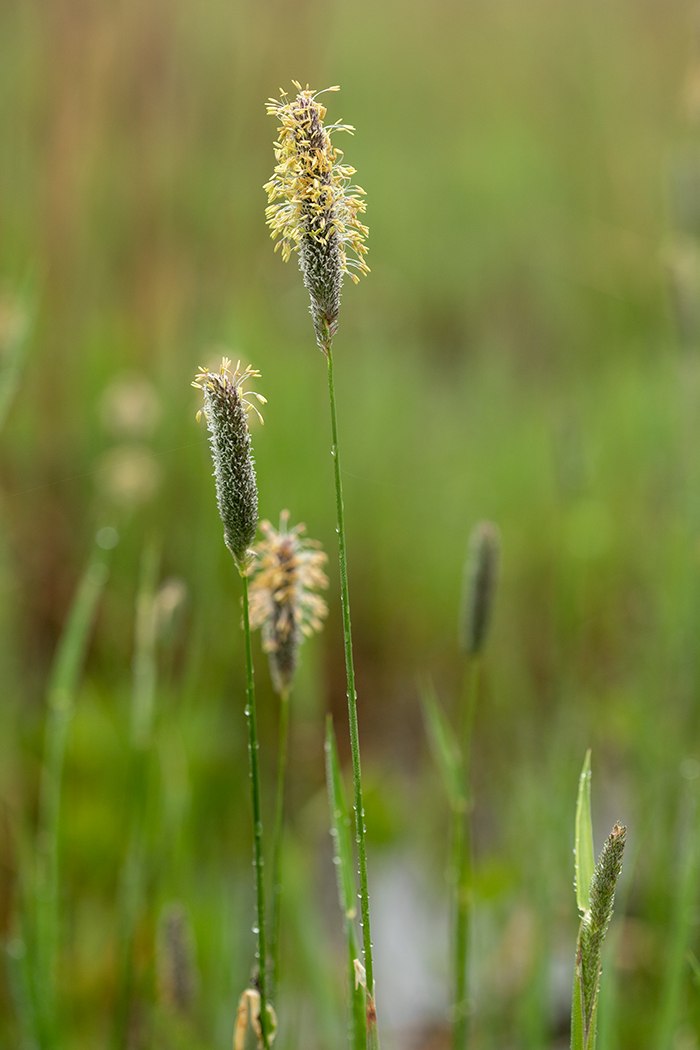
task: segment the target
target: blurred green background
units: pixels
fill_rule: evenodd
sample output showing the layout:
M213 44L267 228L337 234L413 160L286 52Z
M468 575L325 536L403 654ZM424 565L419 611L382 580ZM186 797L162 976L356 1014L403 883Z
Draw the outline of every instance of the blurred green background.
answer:
M371 277L346 287L335 348L378 969L378 1013L387 1048L443 1047L447 1034L445 930L448 811L425 744L416 681L429 672L448 707L462 676L455 631L466 536L479 518L498 521L503 539L502 579L477 718L475 753L477 904L476 1047L568 1047L568 1004L577 922L572 882L573 806L585 747L593 747L596 849L616 818L629 825L624 881L605 965L601 1050L698 1050L700 991L687 950L700 955L697 800L700 769L700 61L696 5L648 0L453 0L332 3L234 0L22 0L0 5L0 326L4 390L20 370L0 442L0 925L9 960L24 956L18 913L33 863L48 678L55 649L98 529L119 532L67 741L60 835L60 1021L65 1047L110 1047L119 993L120 898L134 795L130 720L136 603L144 551L157 552L160 610L154 734L147 761L145 877L136 905L128 1047L226 1047L253 957L251 851L238 583L217 516L207 442L191 377L224 352L261 370L266 426L253 425L262 517L287 507L330 552L330 616L323 636L306 645L293 708L280 1048L343 1046L343 960L328 831L322 748L325 711L333 711L343 760L348 756L326 377L297 266L274 255L263 219L275 127L263 104L291 81L343 88L328 98L329 118L354 124L356 135L339 142L367 192ZM174 899L186 906L200 974L187 1018L173 1012L158 980L157 919ZM266 818L271 824L277 707L257 645ZM7 1048L23 1046L16 990L9 975L0 986L0 1034Z

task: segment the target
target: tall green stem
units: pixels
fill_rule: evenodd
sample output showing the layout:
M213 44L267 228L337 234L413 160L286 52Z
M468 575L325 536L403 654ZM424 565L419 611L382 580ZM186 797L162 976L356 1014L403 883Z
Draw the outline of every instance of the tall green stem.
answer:
M337 418L334 385L332 349L329 341L326 349L332 433L332 453L334 465L342 611L345 658L348 691L347 695L354 785L354 805L356 820L356 839L358 851L361 910L365 969L368 999L368 1027L376 1021L373 1015L374 985L367 871L364 812L362 793L359 736L357 713L357 699L355 687L348 581L343 499L339 453Z
M279 979L279 941L282 883L281 865L282 861L282 844L284 825L284 795L289 733L289 694L285 691L280 698L280 711L278 757L276 812L273 845L273 902L271 932L272 981L270 994L273 995Z
M264 879L263 828L261 813L257 726L254 679L248 599L248 579L242 572L243 596L243 614L246 656L246 690L247 694L246 715L248 730L248 739L254 831L254 863L256 878L257 920L257 935L258 985L261 1003L260 1023L264 1050L269 1050L269 1031L267 977L267 954Z
M462 766L462 791L464 802L463 808L454 807L452 818L452 869L454 882L453 912L454 920L454 997L453 1050L465 1050L469 1041L469 1001L468 990L470 934L472 902L471 817L472 804L470 778L471 751L474 715L479 683L480 659L477 654L469 658L465 674L464 692L459 721L459 737Z

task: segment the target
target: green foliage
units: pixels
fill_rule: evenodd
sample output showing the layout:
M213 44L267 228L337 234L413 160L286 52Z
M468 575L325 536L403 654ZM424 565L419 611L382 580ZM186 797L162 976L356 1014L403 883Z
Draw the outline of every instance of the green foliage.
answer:
M28 286L31 323L3 425L0 458L0 933L7 973L0 984L0 1045L16 1048L34 1041L29 975L34 946L19 924L34 925L33 867L49 673L95 531L109 526L119 533L67 731L61 794L57 997L64 1045L72 1050L106 1050L116 1001L119 880L130 840L131 700L134 618L142 552L149 536L162 536L161 579L179 581L186 595L168 633L159 635L147 814L148 876L135 932L134 1050L176 1042L172 1024L159 1023L154 959L157 917L165 900L183 900L191 913L201 979L193 1027L208 1050L230 1050L236 998L248 984L254 947L250 817L238 585L221 538L205 432L194 418L202 398L188 386L198 364L218 366L222 352L260 369L266 426L252 422L262 517L287 507L332 554L336 543L325 384L299 275L271 252L261 187L274 164L264 100L299 74L314 87L339 82L328 116L356 125L346 153L367 193L371 276L344 288L341 325L334 343L364 775L401 815L384 841L371 840L370 866L406 857L443 897L449 815L425 751L415 678L432 672L439 697L453 696L462 671L454 645L465 521L498 520L505 549L497 614L484 656L472 770L475 794L476 1044L539 1050L560 1040L569 997L551 985L559 945L572 943L570 780L589 741L595 750L599 797L628 811L635 852L633 901L605 975L617 983L613 1050L637 1050L660 1032L662 1003L673 1005L666 1032L689 1047L700 1026L700 997L686 952L699 956L689 796L700 751L697 694L700 638L697 171L691 2L467 3L254 4L249 0L25 3L0 5L0 293L14 302ZM337 940L322 757L325 712L334 711L343 769L350 759L341 717L345 688L337 582L332 580L328 629L305 646L291 720L287 854L277 1050L341 1045L347 951ZM255 639L263 818L271 829L278 707ZM445 1028L448 977L439 940L427 963L437 988L426 1025Z

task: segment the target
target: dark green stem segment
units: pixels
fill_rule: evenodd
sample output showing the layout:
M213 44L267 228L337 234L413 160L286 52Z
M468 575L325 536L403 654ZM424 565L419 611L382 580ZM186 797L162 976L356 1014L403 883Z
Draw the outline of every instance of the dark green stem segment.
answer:
M270 1036L268 1011L267 956L264 878L263 827L261 813L257 726L254 678L248 598L248 577L241 572L243 588L243 616L246 657L246 691L247 695L246 714L248 737L254 834L254 863L256 880L257 932L258 987L260 994L260 1022L264 1050L269 1050Z
M376 1017L374 1013L374 985L367 870L364 811L362 793L357 701L355 686L348 581L343 498L339 455L337 418L334 385L332 351L329 339L325 349L327 360L332 433L332 454L334 462L341 593L349 720L354 788L354 805L356 821L356 840L358 851L361 912L365 972L368 995L368 1028L373 1027L376 1033Z
M452 860L451 867L454 884L453 910L454 932L453 954L454 972L454 991L453 1050L466 1050L469 1043L469 999L468 994L470 933L473 891L472 884L471 818L472 804L470 778L471 752L474 714L479 686L480 660L478 655L469 656L465 673L464 691L459 720L459 737L462 767L462 790L463 808L454 807L452 817Z
M278 760L276 810L273 846L273 894L271 936L272 980L270 992L272 997L279 981L280 962L279 958L280 952L279 941L282 886L282 845L284 826L284 797L288 747L289 725L289 695L286 691L280 697Z

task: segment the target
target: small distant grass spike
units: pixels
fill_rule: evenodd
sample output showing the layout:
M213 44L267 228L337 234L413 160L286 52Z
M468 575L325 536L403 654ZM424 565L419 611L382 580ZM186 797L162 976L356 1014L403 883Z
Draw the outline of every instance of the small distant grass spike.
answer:
M480 655L485 643L492 615L499 570L500 552L500 531L493 522L483 521L477 524L471 533L465 565L460 620L460 646L470 656Z
M174 901L164 905L159 918L157 937L156 960L156 969L159 1000L169 1009L181 1014L190 1015L193 1010L198 987L198 976L195 955L195 947L194 936L187 912L180 902Z
M326 353L337 328L343 276L347 274L355 282L370 270L365 262L367 229L358 218L365 210L362 187L350 184L356 169L342 163L343 152L333 145L331 137L335 131L354 132L351 126L342 124L324 125L326 109L318 100L320 93L304 88L295 81L296 95L292 100L283 90L279 100L270 98L266 111L279 119L278 140L274 145L276 164L272 178L265 186L270 204L266 210L267 222L285 261L297 250L304 283L310 295L312 316L319 348Z
M239 363L232 372L230 359L224 358L218 373L201 368L192 385L203 391L204 399L204 412L208 425L216 486L218 507L224 528L225 541L241 573L245 572L253 557L251 549L258 525L258 493L247 414L252 410L262 417L250 398L255 396L260 403L265 403L265 399L257 393L244 391L243 386L248 379L259 377L260 373L249 366L241 372Z

